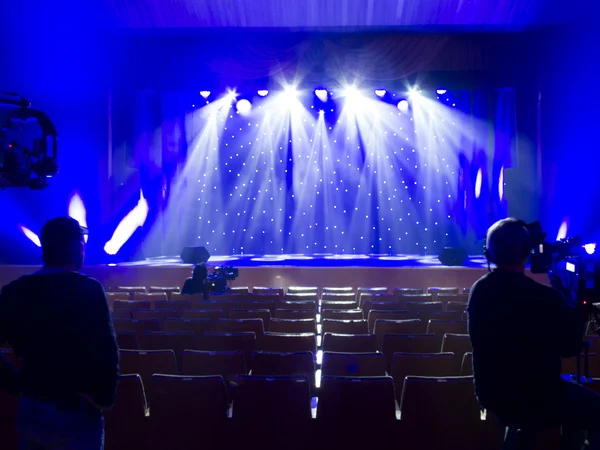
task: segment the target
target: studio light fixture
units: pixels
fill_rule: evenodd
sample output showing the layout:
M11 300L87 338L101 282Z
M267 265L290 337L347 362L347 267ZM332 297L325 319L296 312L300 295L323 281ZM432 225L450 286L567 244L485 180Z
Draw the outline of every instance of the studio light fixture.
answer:
M386 95L387 91L384 89L377 89L376 88L375 93L378 97L382 98Z
M202 90L204 91L200 91L200 95L205 99L206 99L210 96L211 92L206 90Z
M251 112L252 106L251 102L249 100L245 99L240 99L236 104L236 108L239 114L243 115L247 115Z
M269 91L267 89L257 90L257 94L262 97L266 97L269 93Z
M315 94L319 100L323 102L323 103L327 102L328 98L328 91L325 89L321 89L321 88L315 90Z
M398 101L397 108L402 112L407 112L409 109L409 102L405 99Z

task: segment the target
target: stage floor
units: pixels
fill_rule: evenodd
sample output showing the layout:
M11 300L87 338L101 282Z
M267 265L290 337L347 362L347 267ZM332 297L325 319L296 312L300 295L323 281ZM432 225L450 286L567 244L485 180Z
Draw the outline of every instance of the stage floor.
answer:
M223 265L238 267L284 266L305 267L412 267L416 268L435 267L444 267L439 261L437 256L431 255L424 256L420 255L381 255L377 254L365 255L356 255L312 254L308 255L298 254L282 254L280 255L247 255L211 256L208 262L210 266ZM136 267L145 266L160 267L185 265L179 257L166 257L149 258L143 261L115 264L121 267ZM487 268L487 262L484 256L471 256L463 267L472 268Z

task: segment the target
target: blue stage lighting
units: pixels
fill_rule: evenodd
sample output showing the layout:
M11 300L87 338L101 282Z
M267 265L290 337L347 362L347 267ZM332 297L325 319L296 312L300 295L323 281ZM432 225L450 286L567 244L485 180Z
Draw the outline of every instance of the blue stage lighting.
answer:
M327 102L328 98L328 91L325 89L316 89L315 92L315 94L319 100L320 100L324 103Z
M236 103L236 107L239 114L244 115L248 115L252 109L252 105L250 101L246 99L241 99Z
M262 97L266 97L269 93L269 91L265 89L262 89L257 91L258 95Z
M386 94L386 90L384 89L377 89L376 88L375 93L378 97L383 98Z
M211 92L206 90L202 90L204 91L200 91L200 95L205 99L206 99L210 96Z
M445 89L437 89L436 92L438 95L442 95L446 93L448 91Z
M409 104L407 100L404 99L400 101L399 102L397 105L398 109L402 112L407 112L409 108Z

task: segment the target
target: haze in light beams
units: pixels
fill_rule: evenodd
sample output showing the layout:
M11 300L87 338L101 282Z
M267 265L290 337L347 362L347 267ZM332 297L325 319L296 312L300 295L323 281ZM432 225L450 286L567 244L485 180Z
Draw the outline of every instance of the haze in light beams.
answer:
M568 219L565 219L562 223L560 227L557 235L556 240L559 241L566 238L568 231Z
M81 226L88 228L86 216L86 211L85 206L81 197L76 191L72 196L69 203L68 210L68 215L72 218L78 221ZM87 244L88 238L87 233L84 237L84 240Z
M21 225L19 227L26 237L34 243L37 247L41 247L41 243L39 238L34 232L27 228Z
M148 214L149 208L147 200L144 198L142 190L140 190L140 198L137 204L124 218L117 227L110 240L105 244L104 249L107 254L111 255L115 255L134 233L138 227L142 227L145 222Z

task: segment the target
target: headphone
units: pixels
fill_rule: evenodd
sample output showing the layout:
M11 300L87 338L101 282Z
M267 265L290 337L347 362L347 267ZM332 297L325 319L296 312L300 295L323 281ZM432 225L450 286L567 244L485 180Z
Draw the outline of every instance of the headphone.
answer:
M497 264L496 255L493 254L493 248L491 252L487 245L490 232L491 229L506 223L513 223L518 225L522 227L526 234L526 238L522 241L522 251L523 255L529 255L533 249L533 245L527 223L522 220L514 218L508 218L500 221L491 226L488 230L486 234L486 239L484 245L484 254L487 260L488 264L488 270L491 270L490 265L492 263Z

